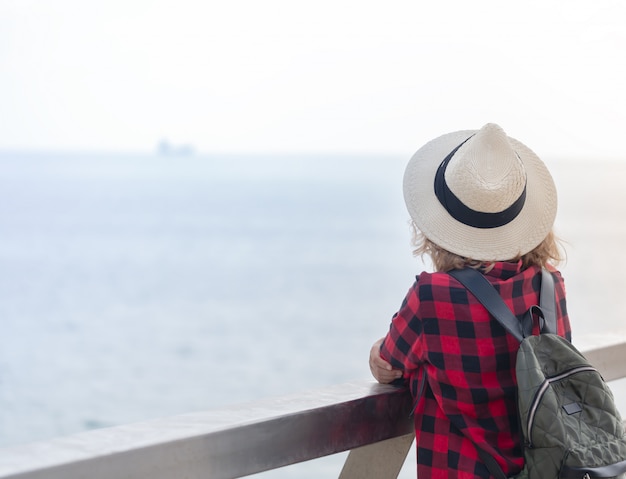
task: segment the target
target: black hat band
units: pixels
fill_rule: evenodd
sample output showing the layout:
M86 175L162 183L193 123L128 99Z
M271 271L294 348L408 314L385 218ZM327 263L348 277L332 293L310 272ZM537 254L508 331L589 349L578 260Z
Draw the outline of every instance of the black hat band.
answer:
M434 186L435 194L441 204L452 217L458 221L464 224L472 227L484 229L500 227L509 223L518 216L523 208L526 197L526 183L521 194L516 201L503 211L491 213L476 211L467 206L451 191L446 182L445 177L445 171L450 161L456 152L465 142L469 140L471 136L455 148L448 155L439 166L435 176Z

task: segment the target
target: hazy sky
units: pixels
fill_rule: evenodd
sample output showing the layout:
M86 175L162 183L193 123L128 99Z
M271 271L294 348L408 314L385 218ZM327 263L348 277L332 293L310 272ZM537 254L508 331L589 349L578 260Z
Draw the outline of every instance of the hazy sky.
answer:
M162 137L174 143L191 143L201 152L337 152L410 154L428 139L448 131L481 127L493 121L543 155L626 158L626 3L622 0L445 1L237 0L109 0L100 3L83 0L0 0L0 149L93 149L151 151Z

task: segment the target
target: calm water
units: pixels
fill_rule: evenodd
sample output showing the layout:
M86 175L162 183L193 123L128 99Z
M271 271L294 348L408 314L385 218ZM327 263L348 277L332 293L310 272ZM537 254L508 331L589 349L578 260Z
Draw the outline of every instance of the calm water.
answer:
M164 157L133 155L80 154L34 155L2 153L0 163L0 447L94 428L205 409L369 377L367 357L371 343L386 332L390 318L423 265L411 257L407 221L400 187L405 157ZM620 271L626 267L622 248L626 241L626 163L548 161L561 192L557 232L568 241L568 262L564 269L576 344L585 338L600 342L625 335L626 303L619 300L626 283Z

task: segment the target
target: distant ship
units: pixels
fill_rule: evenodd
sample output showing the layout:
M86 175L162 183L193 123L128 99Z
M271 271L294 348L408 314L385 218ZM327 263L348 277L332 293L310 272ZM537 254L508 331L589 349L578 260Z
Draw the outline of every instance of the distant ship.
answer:
M167 140L163 140L158 143L157 151L160 155L167 156L186 156L194 154L194 149L192 145L185 144L181 145L174 145L170 144Z

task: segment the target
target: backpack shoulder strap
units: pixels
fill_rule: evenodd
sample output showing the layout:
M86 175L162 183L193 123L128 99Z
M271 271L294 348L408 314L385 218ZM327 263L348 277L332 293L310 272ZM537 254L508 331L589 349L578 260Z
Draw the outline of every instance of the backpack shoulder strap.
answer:
M518 320L483 274L472 268L466 268L461 270L453 270L448 273L454 277L466 287L500 323L510 333L520 342L524 336L523 326ZM544 318L544 325L541 332L556 334L557 330L556 301L554 279L552 275L546 268L542 268L542 274L539 306Z
M461 270L455 269L448 273L455 278L469 290L479 301L498 321L503 327L519 341L521 342L524 336L521 323L502 299L496 290L482 274L473 268L466 268Z
M553 276L546 268L542 268L542 277L540 295L540 308L543 313L545 322L542 332L556 334L557 330L556 300L554 280Z

